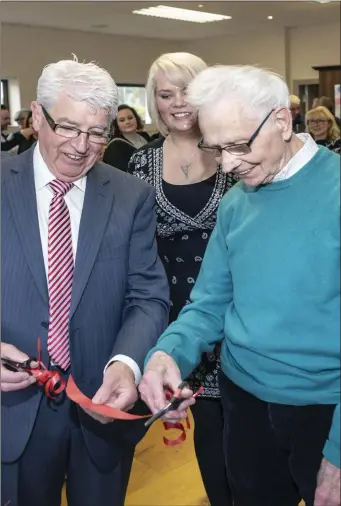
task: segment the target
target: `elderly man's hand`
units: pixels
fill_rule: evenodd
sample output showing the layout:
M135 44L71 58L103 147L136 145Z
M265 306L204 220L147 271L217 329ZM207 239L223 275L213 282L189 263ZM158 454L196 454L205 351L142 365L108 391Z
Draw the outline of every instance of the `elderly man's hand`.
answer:
M318 474L317 483L317 489L316 487L314 506L340 506L341 501L340 496L341 491L340 488L340 469L329 462L324 458L323 458L320 469Z
M166 390L169 389L174 392L182 381L179 369L174 360L167 354L158 350L151 357L146 366L144 375L140 383L139 388L142 400L147 404L153 414L157 412L165 406L168 402L166 398ZM182 393L184 401L177 410L170 411L162 418L168 421L175 422L187 417L186 409L195 403L195 399L192 397L193 393L189 388L183 388Z
M134 374L129 366L122 362L115 362L109 366L104 374L102 386L99 389L91 401L95 404L99 404L104 405L124 411L129 411L134 405L138 398L138 394L135 382ZM93 418L101 423L105 424L114 421L114 419L103 416L88 409L83 408L86 413Z

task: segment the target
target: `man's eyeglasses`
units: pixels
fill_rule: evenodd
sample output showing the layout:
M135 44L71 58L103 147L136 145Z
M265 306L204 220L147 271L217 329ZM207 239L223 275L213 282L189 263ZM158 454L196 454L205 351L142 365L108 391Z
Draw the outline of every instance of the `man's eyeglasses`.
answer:
M56 123L43 106L41 106L42 110L47 122L52 130L58 135L62 137L69 138L76 138L82 133L86 134L90 142L100 144L106 144L108 140L109 136L108 134L100 132L96 132L91 130L86 132L74 127L58 124Z
M211 155L216 158L222 157L222 152L225 151L233 155L243 155L247 154L251 152L251 146L261 130L261 129L272 113L275 109L272 109L262 122L257 129L250 138L248 142L244 143L236 144L232 144L221 147L222 146L211 146L203 144L203 139L199 142L198 147L203 151Z

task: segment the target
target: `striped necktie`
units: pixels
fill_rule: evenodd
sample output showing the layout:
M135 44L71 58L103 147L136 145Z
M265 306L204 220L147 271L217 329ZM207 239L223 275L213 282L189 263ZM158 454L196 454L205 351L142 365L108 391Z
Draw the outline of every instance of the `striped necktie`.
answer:
M74 265L72 245L71 224L69 211L65 201L64 196L73 186L73 184L55 179L49 185L53 191L54 195L51 201L49 210L48 231L48 274L49 308L48 351L51 360L65 370L70 366L69 321Z

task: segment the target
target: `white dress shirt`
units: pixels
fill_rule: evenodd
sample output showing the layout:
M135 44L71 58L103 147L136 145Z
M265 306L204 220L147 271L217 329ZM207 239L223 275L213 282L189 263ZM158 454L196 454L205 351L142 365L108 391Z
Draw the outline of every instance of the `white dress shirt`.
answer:
M287 165L273 178L272 182L276 182L282 180L287 179L292 176L307 164L313 157L319 149L318 145L316 143L310 135L306 133L302 133L300 134L296 134L299 139L303 141L304 145L289 161Z
M41 154L38 142L34 150L33 159L34 176L37 204L38 219L42 248L46 277L48 272L48 225L49 207L54 194L49 184L55 177L50 171L45 163ZM74 263L76 258L79 229L85 194L87 178L86 176L72 183L75 185L65 194L64 198L70 214L73 253ZM109 361L104 370L114 361L120 361L125 363L133 370L136 384L138 384L141 378L141 372L139 367L135 361L126 355L116 355Z

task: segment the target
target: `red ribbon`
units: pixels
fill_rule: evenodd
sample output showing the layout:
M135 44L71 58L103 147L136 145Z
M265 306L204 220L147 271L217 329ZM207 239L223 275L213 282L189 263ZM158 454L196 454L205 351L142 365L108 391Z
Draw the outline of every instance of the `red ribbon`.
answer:
M58 371L54 371L48 370L41 360L41 347L40 338L38 338L38 358L36 362L38 363L38 368L27 368L27 372L31 375L35 377L37 384L41 386L44 386L44 390L47 397L51 399L55 399L62 391L64 391L66 385L64 379L62 379Z
M96 413L110 418L122 420L134 420L148 418L152 415L136 415L122 411L106 405L100 405L92 403L92 401L82 393L75 383L72 376L70 374L66 388L66 394L71 400L82 407L90 410ZM172 447L181 444L186 438L186 430L184 426L181 422L164 422L163 424L166 431L172 429L176 429L181 431L180 435L177 439L173 440L163 437L164 445ZM172 394L169 390L166 394L167 400L171 400ZM200 387L193 397L195 397L200 394L204 388ZM188 417L186 420L186 428L190 430L190 423Z
M42 362L38 359L38 368L34 368L28 369L29 374L35 377L38 385L44 386L44 390L47 397L51 399L55 399L65 388L66 385L64 380L57 371L52 371L48 370Z
M39 357L41 356L40 340L38 337L38 367L26 370L36 378L37 384L44 387L44 390L47 397L54 399L62 392L66 389L66 395L74 402L80 406L103 416L114 419L125 420L136 420L150 417L152 415L136 415L122 411L107 405L94 404L91 400L83 394L75 383L72 375L70 375L67 384L57 371L48 370ZM164 429L167 431L173 429L182 431L179 437L173 440L163 437L164 445L171 447L177 446L186 440L186 430L190 430L190 422L188 418L186 420L186 429L182 422L163 422ZM166 397L169 402L173 394L169 389L166 393ZM197 397L202 391L204 387L200 387L193 397Z

